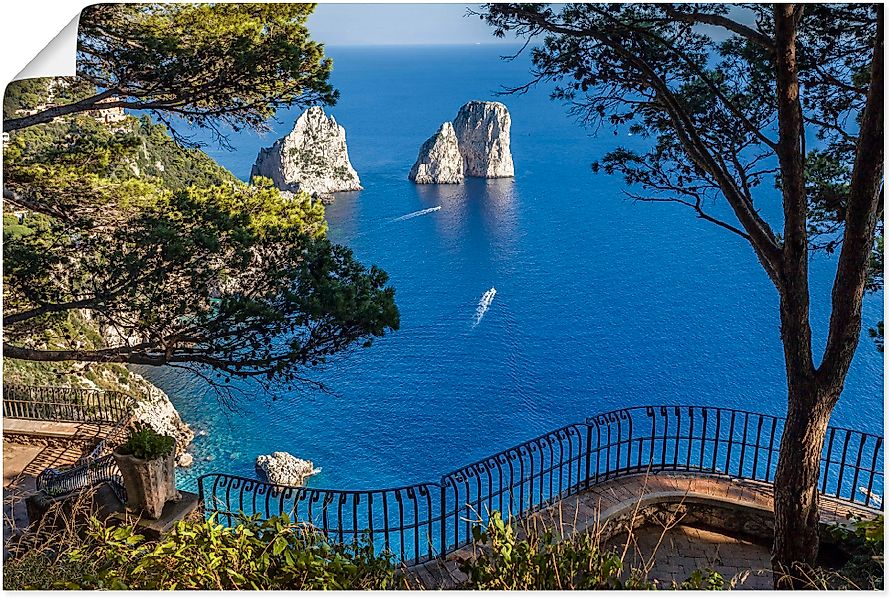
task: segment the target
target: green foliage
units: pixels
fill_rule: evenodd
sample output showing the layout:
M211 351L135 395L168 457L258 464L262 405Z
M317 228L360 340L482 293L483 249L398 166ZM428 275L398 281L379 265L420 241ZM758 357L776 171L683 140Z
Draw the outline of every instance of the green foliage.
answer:
M153 122L147 114L138 118L130 116L110 127L90 115L77 115L12 132L9 146L5 149L5 177L15 191L33 196L37 187L69 180L67 187L73 187L75 181L81 190L88 182L87 173L123 183L135 179L151 181L166 189L177 190L192 186L207 187L224 184L241 184L235 177L200 150L182 147L174 142L165 126ZM10 84L7 93L31 81L53 82L57 79L20 80ZM44 188L43 195L58 194L65 188Z
M182 521L160 542L148 541L129 525L107 527L92 518L84 536L63 548L33 550L5 562L4 575L7 589L91 589L192 590L313 590L392 589L401 582L390 556L378 553L365 541L342 545L332 543L312 528L292 523L285 515L264 520L254 517L229 528L217 523L214 519Z
M323 46L309 38L305 22L315 7L311 4L194 4L99 4L88 7L81 14L79 34L77 73L100 88L123 98L129 108L146 108L152 110L166 122L169 116L184 117L190 124L208 127L219 133L219 125L225 125L237 129L247 126L262 129L278 107L299 104L335 103L337 95L327 80L333 63L324 54Z
M224 184L236 185L241 183L228 171L213 161L209 156L197 149L183 147L174 142L165 126L153 122L148 115L143 115L138 120L133 119L131 125L138 144L133 156L128 163L123 163L115 170L119 177L136 174L143 178L157 178L162 186L168 189L180 189L194 186L204 188Z
M468 575L467 587L483 590L545 590L568 589L648 589L654 587L634 573L624 577L622 559L616 552L602 549L597 539L591 535L577 535L558 542L551 531L540 532L537 528L526 528L522 537L511 520L505 522L499 512L494 512L484 530L480 525L473 526L474 555L459 561L460 569Z
M124 443L115 449L118 454L131 455L138 459L145 460L153 460L168 456L173 452L175 445L175 439L171 436L158 434L152 427L141 425L130 431L128 438Z
M728 589L728 584L722 575L716 571L710 569L702 570L697 569L679 584L675 583L673 587L680 590L699 590L716 591Z
M839 569L820 569L814 578L824 589L843 589L880 590L884 588L884 516L880 515L873 519L856 519L852 529L840 526L833 527L830 531L831 539L848 558Z
M51 224L49 219L42 215L30 213L24 213L20 215L16 215L11 213L3 213L3 236L4 240L19 240L25 236L34 235L38 235L48 232Z
M55 78L34 78L17 80L9 83L4 94L3 107L3 119L9 119L17 117L25 113L37 110L40 106L51 102L62 104L76 102L96 93L95 87L85 81L72 77L57 77Z
M86 114L14 132L4 160L5 185L25 210L21 224L11 215L6 216L4 242L5 328L11 357L30 360L122 362L122 352L86 353L104 344L77 344L71 339L55 335L78 309L88 309L127 339L147 340L138 351L127 353L127 361L137 364L172 364L213 367L221 377L259 377L280 382L304 381L302 370L398 327L398 312L384 272L357 264L349 250L327 242L323 205L304 194L285 199L268 179L259 178L249 185L239 182L198 150L182 150L148 117L127 120L113 130ZM51 356L37 352L50 349L64 353Z
M32 110L39 105L46 96L46 89L45 80L37 79L25 79L12 82L8 85L4 95L3 106L3 113L4 119L14 118L19 110L23 111Z
M94 580L98 575L98 566L94 561L71 558L61 556L57 549L51 547L31 550L23 554L3 559L3 590L47 590L64 588L63 582Z
M265 386L311 381L305 371L399 326L399 317L386 272L357 263L349 250L326 241L323 205L304 194L286 200L269 180L259 179L246 186L199 151L178 148L162 125L131 117L107 127L90 111L90 100L104 100L102 106L137 108L146 102L164 122L172 113L197 126L261 127L278 106L308 101L332 101L337 97L326 81L332 64L308 37L304 22L314 7L300 4L176 5L95 5L81 16L78 80L57 79L10 85L9 108L82 101L71 115L49 122L13 116L12 137L4 153L4 196L25 215L22 223L4 220L4 326L6 358L35 361L149 364L173 364L193 370L211 368L224 386L233 377L262 377ZM126 341L126 349L81 344L68 337L45 340L79 310L88 310Z

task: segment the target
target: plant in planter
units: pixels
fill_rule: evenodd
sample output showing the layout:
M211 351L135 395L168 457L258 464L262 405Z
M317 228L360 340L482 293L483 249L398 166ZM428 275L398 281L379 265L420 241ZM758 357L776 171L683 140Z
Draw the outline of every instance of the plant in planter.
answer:
M114 449L113 455L122 475L127 495L127 509L132 512L141 513L153 519L159 518L167 500L178 500L180 496L176 489L174 455L175 441L173 437L159 434L148 426L139 426L131 432L126 442Z

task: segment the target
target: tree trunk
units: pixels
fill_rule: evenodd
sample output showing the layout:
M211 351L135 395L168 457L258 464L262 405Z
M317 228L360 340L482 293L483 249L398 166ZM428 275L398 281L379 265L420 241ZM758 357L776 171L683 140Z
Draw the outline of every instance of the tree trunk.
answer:
M838 397L830 398L818 385L814 377L789 380L788 411L780 449L774 487L774 505L775 525L772 561L775 587L779 589L791 589L807 587L810 580L811 567L815 564L819 543L818 487L820 478L820 458L832 408Z

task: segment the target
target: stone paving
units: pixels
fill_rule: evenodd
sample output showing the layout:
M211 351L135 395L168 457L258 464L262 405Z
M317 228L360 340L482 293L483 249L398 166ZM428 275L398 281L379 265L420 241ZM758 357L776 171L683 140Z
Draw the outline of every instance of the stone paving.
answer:
M773 589L770 551L768 547L713 531L679 524L668 529L657 525L648 525L635 529L625 557L624 566L646 572L648 579L660 587L671 587L673 582L682 581L695 571L713 570L721 574L734 590ZM608 542L607 546L625 547L629 537L621 534Z
M80 423L59 421L47 421L7 418L3 418L3 436L25 436L37 438L50 439L56 438L66 440L73 438L88 440L99 438L108 433L114 426L113 424Z
M652 506L673 507L678 514L677 522L664 524L678 530L671 534L670 543L660 550L657 573L665 580L669 576L682 580L716 554L721 560L713 562L729 580L734 569L756 571L770 564L767 549L752 542L698 528L678 528L687 506L708 506L747 516L742 523L734 523L733 530L741 527L756 537L769 537L769 520L772 514L772 485L719 476L674 472L627 476L595 485L583 492L565 499L534 515L532 521L553 531L558 538L594 530L605 540L611 540L621 533L644 527L654 514ZM426 589L453 589L467 580L460 571L456 559L470 555L470 548L466 546L445 557L409 568L409 578L414 586ZM868 518L876 516L877 511L824 497L820 501L821 523L846 523L856 516ZM770 574L754 574L741 587L762 587ZM645 542L651 541L649 530L643 528Z
M83 455L84 449L78 444L67 445L72 442L55 442L49 437L44 444L36 441L32 443L17 443L9 441L4 436L3 448L3 539L8 541L15 532L27 527L28 521L24 498L36 491L36 478L45 468L71 465ZM4 557L7 550L4 544Z

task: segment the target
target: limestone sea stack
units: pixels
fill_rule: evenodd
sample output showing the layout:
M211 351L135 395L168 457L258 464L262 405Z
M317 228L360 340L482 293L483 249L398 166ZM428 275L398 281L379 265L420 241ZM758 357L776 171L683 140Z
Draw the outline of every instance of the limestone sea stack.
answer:
M464 160L464 172L466 176L490 178L510 177L514 176L514 168L510 148L510 132L511 120L506 105L496 102L471 101L462 106L453 122L459 148Z
M292 192L303 191L315 196L326 197L335 192L362 190L357 172L351 165L348 154L345 129L336 122L333 116L329 118L321 107L310 107L297 120L292 131L269 147L261 149L251 171L251 177L262 176L270 178L281 191Z
M454 184L462 182L464 177L463 159L458 146L458 142L453 125L449 122L445 122L438 131L425 142L420 149L418 159L410 171L409 179L420 184Z
M511 120L506 105L497 102L471 101L462 106L453 122L443 124L439 131L422 145L417 161L410 171L409 179L419 184L436 183L460 183L465 176L487 178L513 177L514 169L510 148L510 132Z

